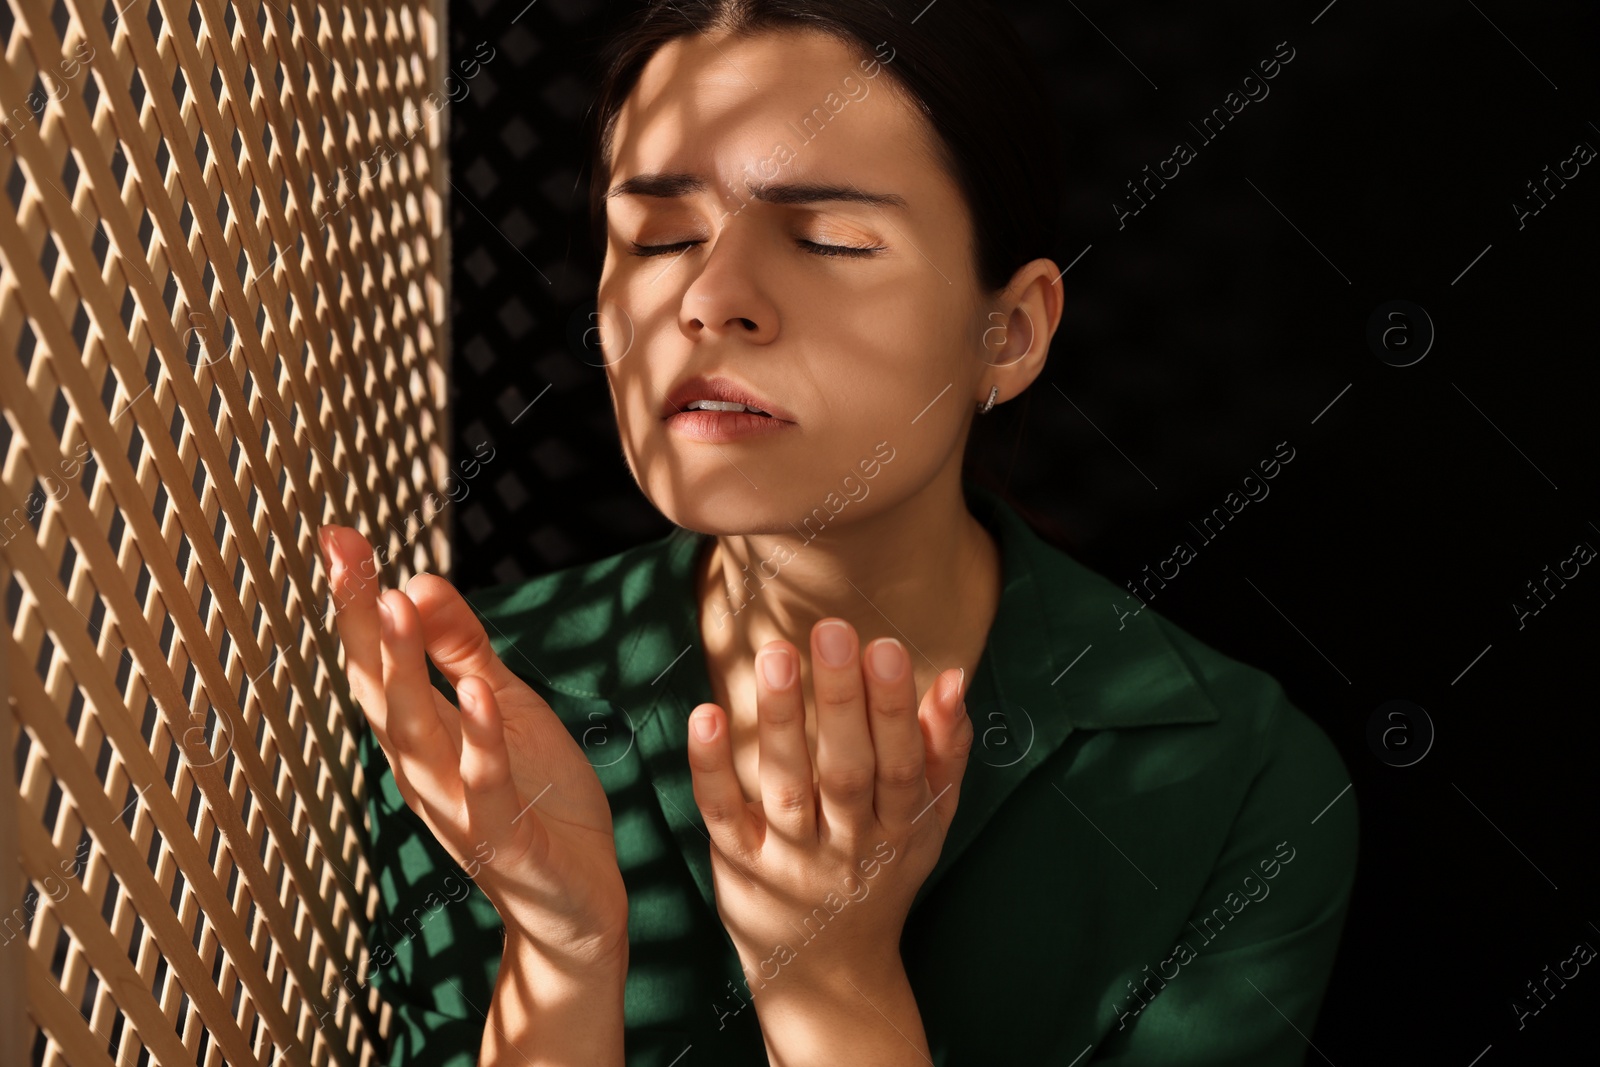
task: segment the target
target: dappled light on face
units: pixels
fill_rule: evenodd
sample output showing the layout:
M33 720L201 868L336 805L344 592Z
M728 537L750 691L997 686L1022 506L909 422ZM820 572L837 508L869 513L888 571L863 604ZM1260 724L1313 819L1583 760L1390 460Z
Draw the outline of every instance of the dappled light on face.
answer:
M923 485L958 452L972 414L973 379L983 371L984 321L970 253L969 225L958 188L927 159L923 119L891 84L887 66L821 33L788 33L712 41L698 37L677 39L654 56L619 116L613 144L606 259L598 292L599 317L607 324L605 364L623 452L636 482L655 506L677 525L713 533L788 532L883 442L909 458L885 484ZM675 434L662 418L672 389L695 375L727 377L797 416L786 430L712 443ZM784 188L831 185L841 197L795 203ZM684 180L644 182L654 175L684 176ZM676 195L636 195L638 186ZM640 256L636 245L663 249Z

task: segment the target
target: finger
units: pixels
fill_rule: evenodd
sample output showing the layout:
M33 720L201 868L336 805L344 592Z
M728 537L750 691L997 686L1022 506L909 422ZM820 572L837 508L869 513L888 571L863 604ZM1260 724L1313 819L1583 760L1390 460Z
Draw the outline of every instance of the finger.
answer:
M756 658L759 770L763 812L768 829L791 843L802 844L816 839L816 795L805 727L806 711L799 676L797 649L787 641L772 641L763 646Z
M451 731L444 726L434 699L435 692L427 676L419 619L414 605L402 591L386 590L377 600L382 639L382 676L387 728L392 749L391 762L401 768L437 824L450 825L456 822L461 800L460 754Z
M379 591L378 570L370 544L358 531L348 527L330 524L322 527L319 534L326 564L329 568L334 630L345 651L351 694L370 723L382 748L389 754L382 680L381 634L376 602Z
M459 768L469 841L465 843L474 851L487 844L497 862L511 865L527 859L535 869L543 869L548 855L549 837L535 807L538 797L523 799L513 780L509 753L505 742L502 716L490 685L479 677L464 678L457 688L462 724L462 745Z
M860 694L860 674L855 674L855 684L852 688L848 669L829 669L818 652L813 657L813 684L817 708L817 761L821 816L828 837L848 844L862 840L871 830L874 820L875 760L872 736ZM838 649L852 656L857 638L846 625ZM833 640L818 633L814 627L814 646L819 639Z
M875 766L874 810L881 825L897 829L909 825L931 799L925 775L924 741L918 721L916 684L905 648L896 638L886 637L870 641L864 653L868 715Z
M420 616L424 646L429 657L453 688L468 676L482 678L498 696L513 688L521 691L526 684L512 672L494 651L488 634L477 613L451 582L433 573L417 573L406 583L405 592L415 605Z
M863 684L857 632L847 621L828 617L812 627L812 681L818 724L819 785L830 832L847 841L858 841L870 831L875 818L873 807L876 784L876 763L871 728L867 720L867 700Z
M747 862L759 847L760 841L742 788L735 773L727 716L717 704L705 703L697 706L690 717L688 751L694 797L712 842L725 856Z
M932 808L946 829L954 816L959 800L960 788L974 739L974 728L964 702L965 685L964 670L944 671L925 695L919 714L926 754L926 779L933 798Z
M376 602L381 589L378 579L378 567L371 546L363 535L351 528L328 523L318 529L319 542L330 577L330 606L323 624L328 626L345 650L346 670L350 694L367 721L389 766L398 790L407 806L417 811L419 797L394 756L386 726L386 705L382 681L381 625Z

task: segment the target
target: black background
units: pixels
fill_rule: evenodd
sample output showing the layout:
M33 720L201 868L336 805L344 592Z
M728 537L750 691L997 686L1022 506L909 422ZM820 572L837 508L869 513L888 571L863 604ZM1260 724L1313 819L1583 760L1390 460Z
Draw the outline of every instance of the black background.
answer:
M1064 548L1120 585L1188 541L1200 551L1151 605L1213 646L1272 673L1341 748L1362 813L1362 851L1351 915L1307 1062L1536 1063L1565 1052L1592 1058L1600 973L1589 965L1519 1030L1511 1002L1583 940L1600 949L1596 860L1597 562L1585 567L1520 627L1512 604L1581 542L1600 548L1596 487L1595 244L1600 158L1586 166L1520 227L1512 204L1582 141L1600 149L1593 25L1578 2L1144 4L1002 3L1045 69L1067 145L1065 316L1041 379L975 427L974 455L987 475ZM671 529L638 490L623 461L603 372L573 346L571 325L590 310L600 262L585 237L587 176L580 121L592 98L596 46L630 3L454 3L448 33L454 63L494 50L451 113L456 456L489 442L497 451L453 515L458 586L470 590L605 556ZM1425 359L1404 368L1387 364L1367 341L1369 316L1392 299L1420 305L1437 333ZM1423 759L1389 767L1367 737L1376 708L1398 698L1423 707L1437 734ZM1269 489L1203 548L1190 529L1283 441L1296 451ZM1202 145L1190 128L1285 40L1296 55L1212 143ZM1112 204L1181 139L1199 156L1120 229Z

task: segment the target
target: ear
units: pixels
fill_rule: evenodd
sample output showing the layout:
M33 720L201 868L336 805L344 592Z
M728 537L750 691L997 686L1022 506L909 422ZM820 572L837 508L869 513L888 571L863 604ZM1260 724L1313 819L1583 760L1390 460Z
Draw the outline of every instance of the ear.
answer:
M1063 273L1051 259L1037 258L1020 267L992 305L988 315L989 328L983 333L983 354L987 366L979 381L980 395L974 398L978 405L986 401L992 385L1000 388L994 403L1003 403L1024 391L1042 371L1053 336L1060 324L1064 303Z

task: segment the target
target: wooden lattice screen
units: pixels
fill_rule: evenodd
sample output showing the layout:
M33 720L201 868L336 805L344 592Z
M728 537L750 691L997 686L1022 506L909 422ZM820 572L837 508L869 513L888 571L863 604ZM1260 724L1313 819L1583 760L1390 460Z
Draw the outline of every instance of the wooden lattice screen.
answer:
M365 934L378 900L362 834L366 798L352 740L361 715L348 696L315 529L328 521L359 527L379 547L386 587L421 569L449 575L448 516L436 491L449 472L444 24L442 2L327 4L311 0L8 1L0 4L0 174L8 194L0 213L0 582L7 592L0 667L9 755L0 801L0 1064L371 1063L389 1016L369 985Z

